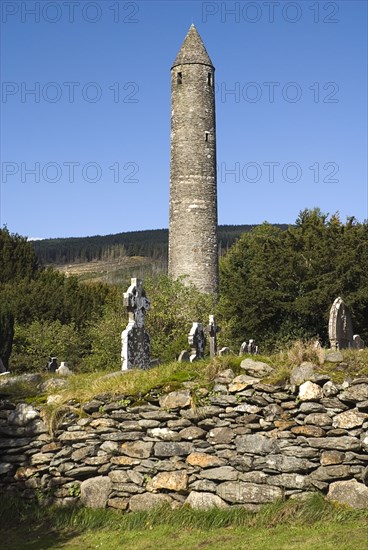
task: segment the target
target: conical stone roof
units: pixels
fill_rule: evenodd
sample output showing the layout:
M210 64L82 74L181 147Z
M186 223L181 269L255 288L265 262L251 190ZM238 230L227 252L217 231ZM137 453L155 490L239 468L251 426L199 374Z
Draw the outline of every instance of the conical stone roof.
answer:
M194 24L192 24L174 61L173 67L184 64L201 64L208 65L213 67L212 62L208 54L201 38Z

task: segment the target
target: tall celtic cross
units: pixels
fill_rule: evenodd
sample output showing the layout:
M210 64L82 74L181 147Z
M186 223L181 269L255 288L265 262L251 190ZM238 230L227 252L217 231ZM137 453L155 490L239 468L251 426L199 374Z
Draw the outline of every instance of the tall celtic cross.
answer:
M146 313L150 308L150 302L147 297L141 280L136 278L131 278L131 284L123 297L123 302L128 312L128 323L125 330L122 333L122 352L121 356L122 362L122 370L128 370L134 368L146 369L150 367L150 337L144 326Z

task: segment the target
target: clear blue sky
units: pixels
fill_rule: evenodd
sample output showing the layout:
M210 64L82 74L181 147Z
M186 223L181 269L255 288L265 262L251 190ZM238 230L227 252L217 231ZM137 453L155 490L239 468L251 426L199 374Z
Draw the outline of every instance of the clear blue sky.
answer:
M367 1L232 2L170 1L38 1L3 1L1 54L2 86L1 117L1 225L6 224L10 230L33 238L103 234L168 227L170 119L170 67L192 22L196 25L216 68L217 106L218 199L220 224L286 223L294 222L300 210L316 206L329 213L339 211L343 220L350 215L362 221L368 217L367 173Z

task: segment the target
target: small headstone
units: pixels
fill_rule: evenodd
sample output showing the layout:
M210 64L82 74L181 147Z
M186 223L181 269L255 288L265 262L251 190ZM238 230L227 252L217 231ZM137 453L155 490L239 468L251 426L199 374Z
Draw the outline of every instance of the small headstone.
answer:
M204 356L206 340L202 324L197 322L194 322L191 329L188 337L188 341L191 348L190 362L205 358Z
M239 353L239 356L242 356L246 354L258 354L258 347L255 343L255 339L250 339L248 344L245 340L241 345Z
M330 312L328 330L331 349L335 350L353 347L353 332L350 311L340 296L334 302L331 308Z
M55 372L60 375L63 376L67 376L71 374L71 372L66 363L67 362L61 362L60 366L59 367Z
M246 354L247 352L247 342L246 341L242 342L242 343L240 347L239 356L242 356Z
M228 347L224 347L219 350L218 355L221 356L230 355L232 353L230 348Z
M364 349L365 345L365 344L364 340L359 336L361 335L354 335L353 338L353 347L356 349Z
M319 337L317 337L313 342L313 349L317 349L317 350L322 348L321 341Z
M180 353L180 354L178 358L178 362L189 362L190 360L190 355L188 351L184 350Z
M150 307L150 303L143 288L141 279L131 278L131 284L128 289L124 294L124 305L127 309L129 317L127 327L122 333L122 352L121 354L123 371L135 368L146 369L150 368L150 337L144 326L145 316Z
M48 363L47 370L50 372L56 372L56 371L59 366L57 362L57 357L50 357Z
M209 334L210 344L210 356L211 358L217 355L217 334L220 330L220 329L216 324L214 315L209 315L209 324L207 327L207 333Z

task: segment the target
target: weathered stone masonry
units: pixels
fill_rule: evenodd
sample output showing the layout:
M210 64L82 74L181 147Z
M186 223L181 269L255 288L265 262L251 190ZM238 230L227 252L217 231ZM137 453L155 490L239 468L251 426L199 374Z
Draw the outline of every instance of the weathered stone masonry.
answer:
M201 292L217 294L218 290L217 202L216 147L214 68L197 30L192 25L174 62L171 72L171 149L170 172L170 213L169 236L169 274L175 278L187 274L190 280Z
M105 506L131 511L146 509L164 502L177 506L187 503L194 507L241 505L253 511L265 503L278 499L300 497L316 489L331 494L349 495L357 507L368 507L368 378L337 386L321 376L317 383L306 381L296 392L294 387L271 386L245 375L235 377L230 369L219 373L214 394L201 393L204 404L192 409L191 395L195 390L189 385L186 389L160 397L160 403L128 407L124 398L111 402L104 398L97 398L84 406L84 418L69 410L53 436L50 435L37 407L3 400L0 406L0 486L2 491L17 492L29 497L42 494L51 502L62 504L80 502L86 506Z

